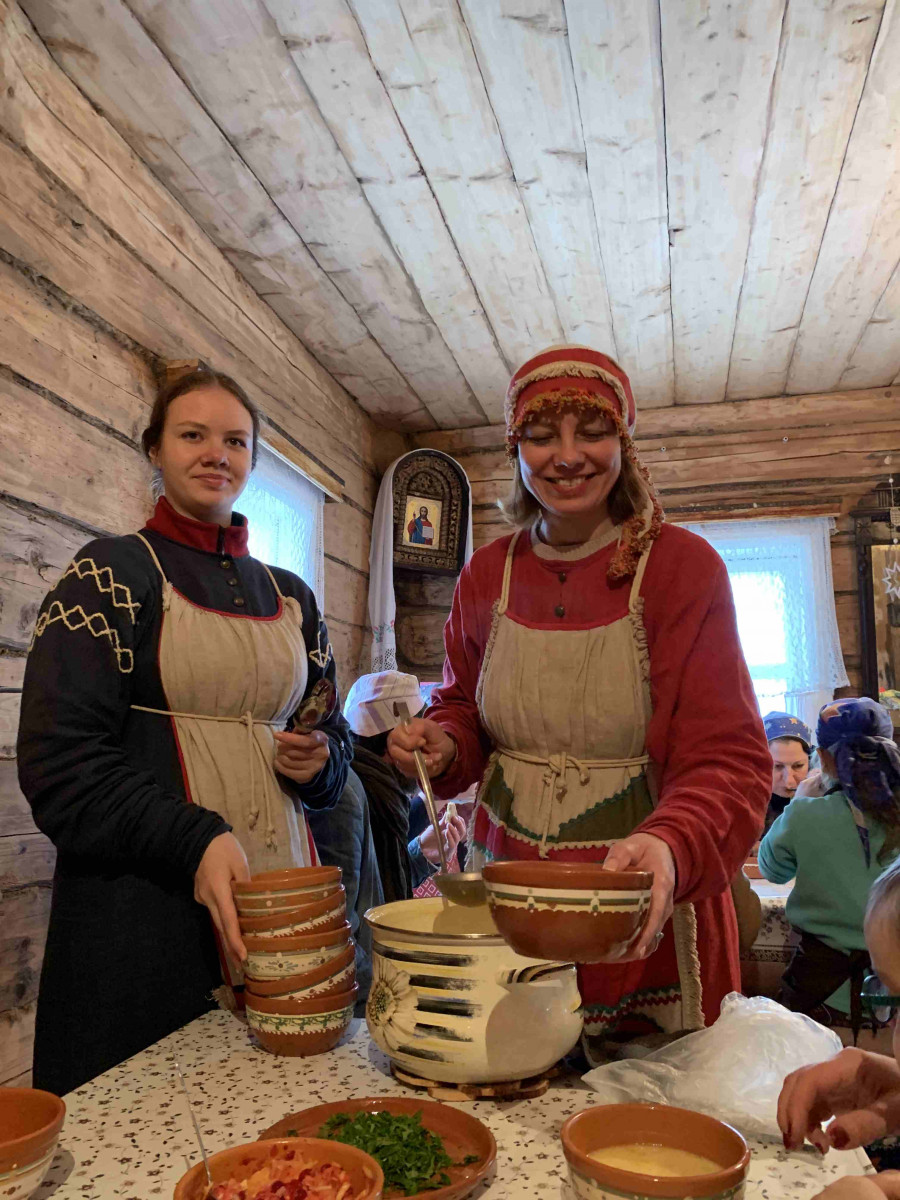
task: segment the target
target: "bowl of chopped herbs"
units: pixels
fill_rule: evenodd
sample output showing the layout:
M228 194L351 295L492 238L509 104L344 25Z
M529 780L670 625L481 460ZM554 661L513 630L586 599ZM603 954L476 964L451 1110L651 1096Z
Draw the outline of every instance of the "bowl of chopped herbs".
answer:
M337 1141L360 1148L377 1160L385 1175L384 1200L404 1197L408 1200L462 1200L491 1171L496 1157L496 1143L489 1129L479 1120L455 1108L435 1102L401 1097L380 1097L333 1102L291 1114L266 1130L263 1137L312 1136Z

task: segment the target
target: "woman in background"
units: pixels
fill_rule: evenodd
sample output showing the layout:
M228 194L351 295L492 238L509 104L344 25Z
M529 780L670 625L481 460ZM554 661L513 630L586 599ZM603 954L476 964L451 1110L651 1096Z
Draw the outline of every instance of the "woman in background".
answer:
M469 841L471 866L496 858L557 858L653 871L654 881L648 922L630 961L579 968L588 1055L602 1055L604 1038L696 1028L716 1019L723 995L740 986L737 926L729 886L761 828L769 792L771 765L752 686L742 657L726 567L706 540L667 524L632 439L636 410L628 376L610 357L584 347L563 345L536 354L513 375L506 399L507 445L515 466L514 490L505 510L518 531L477 550L460 577L446 630L444 682L425 718L390 734L391 755L401 769L413 774L412 749L423 749L439 795L453 798L481 779Z
M254 464L259 433L258 412L237 383L202 366L171 383L157 398L142 442L161 479L164 494L141 533L97 539L80 550L40 608L26 670L18 746L19 778L38 826L58 848L51 913L38 1002L34 1067L34 1085L63 1094L185 1024L212 1006L212 992L223 982L212 926L234 960L245 957L231 891L232 881L262 870L306 865L316 860L301 807L329 808L343 790L351 751L340 708L320 730L304 735L283 731L316 680L335 677L328 637L311 591L298 577L249 556L247 520L232 511Z
M900 851L900 753L892 739L891 714L875 701L865 697L838 700L821 708L815 733L826 791L822 796L795 796L770 828L759 847L758 862L763 877L780 884L796 879L786 905L786 916L801 938L783 978L778 1000L794 1011L815 1015L822 1004L849 1014L855 1039L861 1024L860 986L870 966L863 928L870 887Z

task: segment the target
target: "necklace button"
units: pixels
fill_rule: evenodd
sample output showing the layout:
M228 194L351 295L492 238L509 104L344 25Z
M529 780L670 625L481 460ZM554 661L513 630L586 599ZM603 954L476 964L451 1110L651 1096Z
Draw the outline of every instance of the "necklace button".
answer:
M566 611L564 605L557 605L555 609L555 615L559 618L563 618Z
M560 583L565 583L567 579L567 572L562 571L558 575L558 579Z

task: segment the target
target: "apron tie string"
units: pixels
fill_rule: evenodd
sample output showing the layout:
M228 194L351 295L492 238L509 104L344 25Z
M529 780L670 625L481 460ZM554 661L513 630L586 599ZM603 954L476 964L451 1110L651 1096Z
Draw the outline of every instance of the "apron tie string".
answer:
M229 716L183 712L171 710L165 710L134 704L129 707L135 710L172 718L182 718L203 721L238 723L244 725L247 731L247 752L250 759L251 789L248 817L248 828L254 829L260 813L259 797L256 782L257 765L256 758L262 751L255 738L253 730L253 725L264 725L274 728L280 728L284 725L283 721L256 719L249 709L240 716ZM277 838L271 804L271 798L263 777L263 799L266 820L265 837L266 849L277 850Z
M544 794L542 805L545 814L538 856L545 859L548 854L547 845L553 812L554 802L562 802L567 793L566 774L569 769L578 770L579 784L583 787L589 783L591 770L611 768L624 768L644 766L650 762L650 756L646 753L636 756L614 759L581 759L565 751L548 756L533 755L498 746L497 755L536 765L542 765L546 768L543 774Z

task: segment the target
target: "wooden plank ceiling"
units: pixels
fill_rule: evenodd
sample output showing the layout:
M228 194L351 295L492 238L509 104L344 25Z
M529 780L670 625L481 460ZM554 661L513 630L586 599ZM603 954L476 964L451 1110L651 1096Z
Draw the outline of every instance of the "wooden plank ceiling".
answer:
M384 426L423 433L497 423L508 373L535 348L566 339L610 350L630 373L642 409L871 388L900 382L900 8L900 0L173 0L22 0L22 6L56 59L326 369Z

